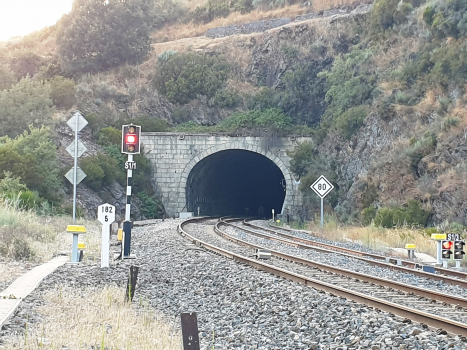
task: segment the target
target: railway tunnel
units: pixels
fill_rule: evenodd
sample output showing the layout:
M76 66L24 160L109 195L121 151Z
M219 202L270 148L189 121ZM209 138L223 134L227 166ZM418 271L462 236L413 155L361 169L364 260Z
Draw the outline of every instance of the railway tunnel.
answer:
M217 152L202 159L193 167L187 179L186 190L187 209L197 215L199 210L199 215L214 216L232 215L241 216L270 216L273 208L277 214L281 212L286 194L285 190L286 186L284 176L278 166L268 158L258 153L245 150L231 149Z

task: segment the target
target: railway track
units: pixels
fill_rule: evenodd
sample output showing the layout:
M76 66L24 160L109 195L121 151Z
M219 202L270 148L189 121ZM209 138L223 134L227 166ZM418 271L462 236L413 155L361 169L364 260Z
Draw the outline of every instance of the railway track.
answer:
M199 218L192 218L179 225L178 232L196 244L216 253L242 263L284 278L308 285L317 289L337 295L423 324L455 334L467 336L467 299L416 287L335 267L332 267L299 257L266 248L246 241L225 232L222 228L230 226L235 219L221 219L214 227L214 231L220 236L234 243L247 248L240 252L231 245L229 249L222 248L220 238L214 244L196 237L188 232L186 225L197 223L207 219ZM271 251L272 259L267 262L260 261L249 257L252 249L267 249ZM299 244L296 242L281 242L287 244Z
M417 276L428 278L448 284L461 286L467 289L467 274L463 272L451 270L443 268L434 268L436 273L427 272L416 269L416 263L407 260L397 259L350 249L329 244L327 244L289 234L280 232L281 228L275 229L267 228L250 223L248 220L243 220L243 225L248 226L247 228L237 225L229 224L251 234L260 237L270 239L291 245L296 244L297 247L308 249L313 249L325 253L335 253L363 261L376 266L388 268L413 274ZM268 232L266 234L258 231Z
M309 242L311 244L337 252L347 253L353 255L371 258L375 260L379 260L392 263L411 268L412 269L417 268L418 263L398 257L385 256L378 254L369 253L337 246L336 245L328 244L307 239L304 239L304 242ZM292 232L299 232L296 230L273 226L268 222L269 229L264 227L252 224L250 219L245 219L244 224L253 228L259 228L276 234L281 231ZM443 274L443 275L456 277L462 279L467 280L467 273L459 271L447 269L442 267L434 267L435 273ZM294 235L286 235L282 234L286 237L290 236L299 241L301 238ZM311 235L314 233L310 231L304 231Z

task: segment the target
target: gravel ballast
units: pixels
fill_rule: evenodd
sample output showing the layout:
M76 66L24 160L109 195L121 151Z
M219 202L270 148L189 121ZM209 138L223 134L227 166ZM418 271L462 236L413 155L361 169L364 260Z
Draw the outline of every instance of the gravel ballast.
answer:
M6 339L14 333L22 331L26 312L33 327L42 317L33 310L42 302L41 295L59 284L74 285L78 288L114 284L125 286L130 264L140 265L140 270L134 303L142 299L148 299L153 307L163 313L169 322L179 329L180 312L197 312L202 349L316 349L458 349L467 349L466 339L462 337L438 334L416 323L406 323L396 316L271 275L237 263L199 248L177 233L176 226L180 220L168 220L154 225L134 228L132 232L132 252L137 255L137 260L121 262L110 268L102 269L95 265L63 266L53 273L23 302L21 308L0 333L0 339ZM193 235L213 236L212 226L197 226Z

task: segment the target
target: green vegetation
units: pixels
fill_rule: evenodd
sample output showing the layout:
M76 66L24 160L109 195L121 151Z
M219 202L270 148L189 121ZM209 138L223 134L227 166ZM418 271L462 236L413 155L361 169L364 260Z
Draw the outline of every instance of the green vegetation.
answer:
M154 85L158 91L165 95L170 102L183 104L187 103L201 95L210 99L220 90L228 76L229 66L223 57L219 56L209 56L201 54L185 53L177 53L168 57L166 61L159 61L154 80Z
M275 131L283 130L291 125L291 121L282 111L275 109L267 109L263 111L255 110L235 113L226 119L221 123L221 127L227 130L233 130L241 128L254 128L256 127L269 128Z
M193 20L196 23L208 23L214 20L215 18L226 17L231 13L231 9L242 13L243 14L248 13L257 8L262 10L266 10L283 7L289 5L300 2L296 0L290 0L286 1L282 0L208 0L206 4L197 7L188 15L187 21Z
M106 2L95 0L78 0L74 2L72 11L61 19L57 36L57 43L59 47L59 55L65 70L73 74L80 74L88 72L97 72L126 63L133 64L139 63L150 50L150 42L149 35L153 24L162 18L151 2L143 0L133 0L125 1L111 0Z
M56 152L56 146L50 138L50 130L43 127L41 128L30 128L29 132L25 132L13 139L6 137L0 138L0 169L7 169L13 177L17 178L30 189L38 192L40 196L48 200L55 201L60 200L60 190L61 178L59 177L60 171L57 163ZM5 178L5 173L0 174L0 179Z
M467 1L463 0L449 0L445 1L436 1L429 6L427 6L423 14L423 18L426 23L431 26L431 29L437 38L453 37L457 38L461 36L465 36L467 33L467 16L465 15L467 12Z
M81 168L87 175L84 181L90 188L96 191L100 191L102 188L102 186L107 186L111 184L116 178L116 169L118 169L118 164L116 160L107 154L100 153L95 156L87 157L80 160L79 165Z
M0 120L2 120L0 127L0 134L15 137L21 134L27 129L29 125L33 125L37 127L50 124L52 115L54 111L52 99L50 97L50 86L41 82L37 82L28 77L21 79L18 83L14 85L8 90L0 91Z
M68 110L67 109L71 108L76 102L75 91L75 84L73 80L65 78L61 76L54 76L50 81L50 85L51 89L50 96L55 106Z
M371 71L370 59L372 54L371 50L361 50L355 47L352 51L342 56L337 57L329 71L323 71L317 75L326 80L326 86L325 101L330 103L323 116L324 121L333 121L347 112L349 108L369 102L371 94L375 87L376 77ZM354 115L358 114L362 114L362 109L349 113L346 118L361 118ZM344 126L346 123L341 121Z
M375 225L387 228L391 228L400 225L415 225L426 226L429 217L431 213L422 209L420 202L411 199L405 206L398 208L391 208L383 207L378 210L374 218ZM365 215L367 220L371 217L370 215L373 211L366 209Z

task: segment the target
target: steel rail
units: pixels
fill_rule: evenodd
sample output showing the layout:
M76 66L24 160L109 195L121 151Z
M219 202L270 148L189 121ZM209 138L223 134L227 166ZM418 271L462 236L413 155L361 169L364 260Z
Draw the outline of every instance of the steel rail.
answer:
M280 258L316 268L355 279L398 290L408 293L412 293L432 300L436 300L467 308L467 299L460 297L429 290L422 288L405 284L398 282L369 275L342 268L327 265L293 255L270 249L253 243L247 242L241 239L233 237L218 228L221 225L231 225L225 221L221 221L215 225L214 230L220 235L229 240L242 245L257 249L264 249L270 251L272 255Z
M467 280L432 273L390 263L364 257L365 253L359 252L362 255L355 255L337 251L329 251L336 246L323 244L321 243L317 244L313 241L267 229L257 226L260 229L268 232L272 232L275 234L285 238L274 237L274 241L280 241L285 244L303 248L316 250L325 253L333 253L363 261L376 266L402 271L423 277L443 282L447 284L456 285L467 288ZM263 238L272 239L270 235L263 234L240 226L234 225L225 221L223 221L227 224L249 233ZM240 222L240 219L235 220Z
M234 253L203 241L194 237L184 230L185 225L199 221L206 220L206 218L193 218L180 223L178 227L178 232L183 236L191 240L195 245L203 247L218 254L269 273L297 282L304 284L323 291L391 313L437 328L441 328L450 333L467 336L467 324L462 323L414 309L378 298L337 286L277 267ZM215 229L219 230L216 223ZM238 240L232 237L234 240Z
M297 236L292 236L298 241L302 240L312 242L311 244L336 251L340 251L359 256L365 257L370 257L374 259L383 260L389 259L394 262L400 262L404 266L411 268L416 268L417 263L413 262L413 261L401 259L393 256L385 256L377 254L371 253L367 253L342 247L335 246L331 244L328 244L305 239ZM260 229L277 234L285 235L286 236L291 236L286 234L277 232L277 230L282 230L290 232L305 232L309 234L313 234L312 231L299 230L295 230L281 227L277 227L273 226L268 222L268 226L275 229L271 229L256 225L249 222L247 222L254 219L245 219L244 224L251 227ZM448 276L452 276L467 280L467 273L448 269L441 267L435 267L435 271L443 274Z

